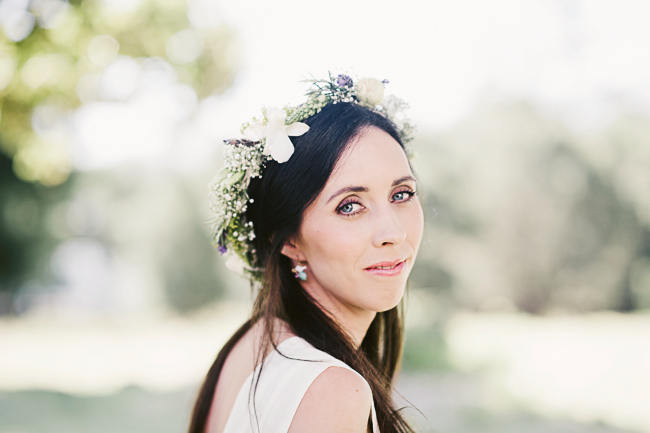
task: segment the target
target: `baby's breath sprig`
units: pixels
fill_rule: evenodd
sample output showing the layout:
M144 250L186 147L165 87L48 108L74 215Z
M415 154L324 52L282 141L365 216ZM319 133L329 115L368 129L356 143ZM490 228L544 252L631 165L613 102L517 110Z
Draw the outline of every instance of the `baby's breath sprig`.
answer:
M260 271L257 267L255 251L252 245L255 235L252 221L246 221L245 214L253 199L248 197L247 189L251 179L260 176L266 162L272 158L262 152L263 143L259 141L232 139L223 141L228 144L224 157L224 165L220 173L210 186L209 195L209 205L213 215L213 240L221 254L227 254L229 258L227 264L229 268L240 273L246 272L256 277Z

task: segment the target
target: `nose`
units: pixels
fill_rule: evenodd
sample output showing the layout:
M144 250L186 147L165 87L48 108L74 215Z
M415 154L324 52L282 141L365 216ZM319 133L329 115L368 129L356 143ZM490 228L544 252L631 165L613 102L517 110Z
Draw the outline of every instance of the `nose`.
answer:
M395 245L405 241L407 235L406 228L393 207L389 206L378 210L374 223L373 242L374 246L379 247L386 245Z

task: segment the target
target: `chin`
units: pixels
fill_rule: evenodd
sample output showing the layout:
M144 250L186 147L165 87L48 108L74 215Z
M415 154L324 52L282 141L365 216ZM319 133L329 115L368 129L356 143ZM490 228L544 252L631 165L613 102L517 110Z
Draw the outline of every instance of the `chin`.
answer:
M404 293L405 285L403 285L397 289L396 289L389 294L376 305L375 306L375 312L384 312L389 310L395 307L399 304L403 297Z

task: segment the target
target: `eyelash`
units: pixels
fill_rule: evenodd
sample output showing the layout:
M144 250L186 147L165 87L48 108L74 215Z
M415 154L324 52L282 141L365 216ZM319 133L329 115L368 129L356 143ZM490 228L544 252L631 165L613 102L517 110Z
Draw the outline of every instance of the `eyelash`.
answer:
M342 213L341 210L344 206L351 204L361 204L354 199L349 200L351 201L343 202L335 211L340 215L347 217L353 216L359 213L360 211L352 213ZM408 196L407 198L397 202L402 203L410 201L416 194L416 191L412 190L404 190L400 191L396 191L393 195L394 196L398 194L407 194Z

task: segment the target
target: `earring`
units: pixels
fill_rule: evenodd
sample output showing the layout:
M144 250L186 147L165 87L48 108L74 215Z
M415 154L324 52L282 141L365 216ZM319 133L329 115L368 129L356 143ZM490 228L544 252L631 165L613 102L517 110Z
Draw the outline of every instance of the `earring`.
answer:
M298 265L290 270L294 273L294 277L304 281L307 279L307 275L305 271L307 267L302 265Z

